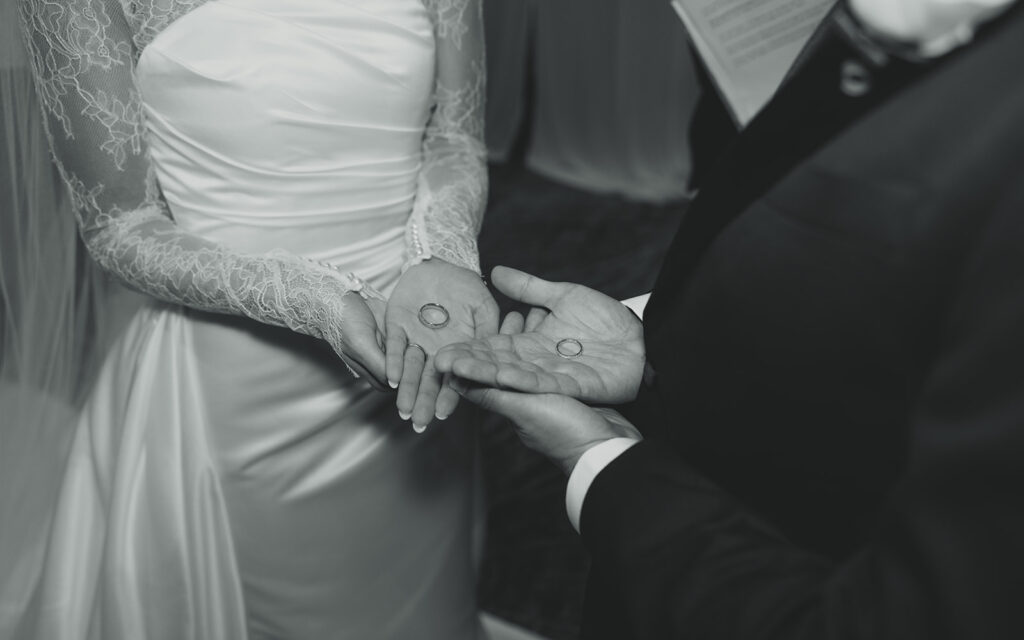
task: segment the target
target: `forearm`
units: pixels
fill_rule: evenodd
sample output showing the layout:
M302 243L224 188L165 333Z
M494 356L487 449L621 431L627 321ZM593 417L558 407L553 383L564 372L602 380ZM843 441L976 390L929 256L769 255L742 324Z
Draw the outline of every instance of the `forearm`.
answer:
M100 227L83 231L83 237L91 255L104 269L131 287L155 298L201 310L245 316L268 324L284 327L337 344L340 339L340 320L344 311L344 295L351 291L371 292L360 280L351 274L343 274L328 267L281 251L262 255L243 254L183 231L153 207L123 214Z
M406 232L409 255L406 266L411 266L430 258L435 257L464 268L480 273L477 239L487 201L488 180L483 147L466 140L464 148L432 152L420 175L415 206Z
M434 89L434 108L426 128L422 144L423 164L419 178L417 196L406 234L408 252L406 267L434 257L480 273L477 240L487 200L488 183L484 139L484 112L486 79L482 8L482 0L427 0L425 4L434 26L436 46L436 75Z

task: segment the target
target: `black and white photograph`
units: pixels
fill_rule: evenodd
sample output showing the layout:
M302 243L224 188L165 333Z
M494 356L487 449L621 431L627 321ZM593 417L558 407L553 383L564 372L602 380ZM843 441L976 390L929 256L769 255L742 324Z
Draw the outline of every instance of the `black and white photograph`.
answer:
M1019 0L0 0L0 640L1024 640L1024 3Z

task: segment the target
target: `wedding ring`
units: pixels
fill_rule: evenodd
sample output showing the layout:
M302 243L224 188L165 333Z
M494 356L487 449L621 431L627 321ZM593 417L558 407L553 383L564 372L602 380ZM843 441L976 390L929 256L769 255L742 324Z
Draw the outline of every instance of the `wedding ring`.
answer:
M429 357L424 347L418 344L414 343L408 343L407 349L414 348L420 350L424 357L425 362Z
M567 338L559 341L556 345L556 351L560 357L569 359L579 357L584 351L582 343L579 340L571 338Z
M432 329L440 329L448 325L451 316L445 307L437 303L427 303L420 308L418 316L421 323L425 326Z

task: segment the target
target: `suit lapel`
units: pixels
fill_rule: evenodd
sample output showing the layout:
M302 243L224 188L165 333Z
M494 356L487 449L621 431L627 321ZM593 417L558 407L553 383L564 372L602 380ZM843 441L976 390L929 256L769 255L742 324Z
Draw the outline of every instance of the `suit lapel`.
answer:
M842 73L853 63L866 70L872 68L859 52L844 36L831 16L811 41L809 55L801 56L800 66L787 80L770 103L734 141L691 206L667 254L645 315L648 344L652 344L671 307L680 299L682 290L704 252L725 227L802 161L861 116L881 103L928 69L932 65L914 65L894 60L872 72L870 91L860 96L847 95L841 88Z

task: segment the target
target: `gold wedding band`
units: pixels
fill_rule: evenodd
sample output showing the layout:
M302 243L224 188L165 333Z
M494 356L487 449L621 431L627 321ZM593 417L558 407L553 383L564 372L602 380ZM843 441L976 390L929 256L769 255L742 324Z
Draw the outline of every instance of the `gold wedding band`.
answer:
M421 323L425 326L432 329L440 329L448 325L450 319L450 315L447 309L439 303L425 303L419 310L418 316Z
M556 345L556 351L559 356L568 359L579 357L584 351L582 343L579 340L571 338L567 338L559 341Z

